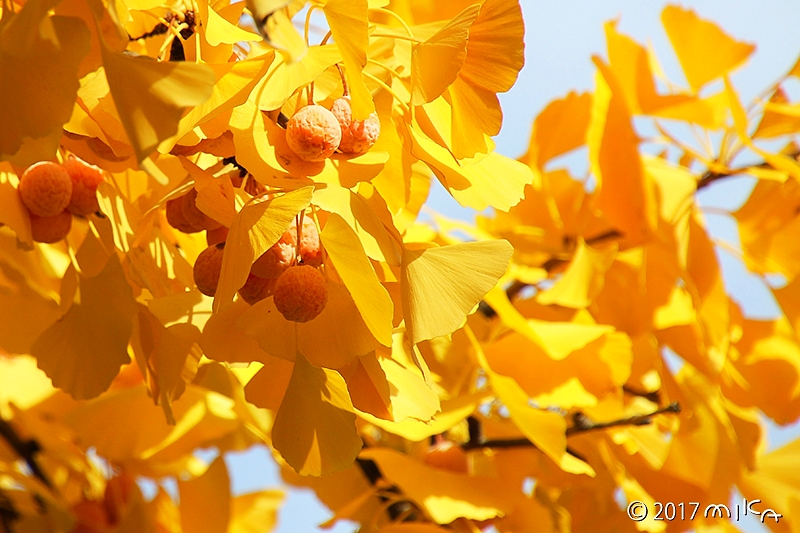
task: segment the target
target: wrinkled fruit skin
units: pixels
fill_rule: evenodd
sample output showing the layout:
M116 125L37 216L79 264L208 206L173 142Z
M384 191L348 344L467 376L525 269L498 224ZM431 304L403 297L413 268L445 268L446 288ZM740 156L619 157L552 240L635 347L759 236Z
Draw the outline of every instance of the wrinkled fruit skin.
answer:
M65 210L55 216L41 217L31 213L30 220L32 241L42 243L55 243L65 238L71 229L72 216L69 211Z
M104 179L102 171L97 167L88 164L76 158L71 157L62 165L68 174L72 182L72 193L68 208L71 213L78 216L86 216L99 211L100 207L96 195L97 187Z
M314 319L322 312L327 302L327 287L324 275L314 267L307 265L299 265L288 268L276 281L273 298L276 307L287 320L304 323Z
M297 224L295 219L287 232L291 235L291 240L292 246L297 248L298 258L304 264L316 267L320 266L323 261L322 249L318 231L313 219L304 215L299 247L297 245Z
M333 102L331 111L337 119L342 130L342 137L338 148L340 152L350 154L360 154L368 151L376 142L380 133L380 121L377 114L373 112L364 121L353 120L352 115L351 103L349 97L342 97Z
M208 296L214 296L217 288L221 272L222 261L224 250L224 242L209 247L199 254L193 268L194 280L197 287L200 292Z
M319 105L309 105L300 109L288 122L286 132L286 138L289 148L302 159L311 162L322 161L331 156L339 146L342 136L342 130L336 117L327 109Z
M276 283L276 279L265 279L257 276L251 273L248 278L243 287L239 289L238 293L241 298L250 305L254 305L258 302L272 295Z
M66 170L56 163L50 162L39 162L27 168L20 178L18 191L23 202L27 208L32 214L42 217L50 217L58 215L69 205L72 194L72 181Z
M251 273L261 278L270 279L274 279L278 277L295 262L295 245L291 230L287 230L281 237L279 241L271 247L255 261L251 267Z

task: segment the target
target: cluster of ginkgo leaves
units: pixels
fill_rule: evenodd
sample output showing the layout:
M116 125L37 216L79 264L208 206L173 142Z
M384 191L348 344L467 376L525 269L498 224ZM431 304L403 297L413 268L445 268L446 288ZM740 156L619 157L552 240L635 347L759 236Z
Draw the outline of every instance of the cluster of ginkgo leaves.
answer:
M596 89L552 102L534 121L529 150L518 162L493 151L503 116L496 93L510 90L523 64L523 22L517 0L178 1L170 6L155 0L4 0L0 20L0 486L0 531L239 533L271 530L281 504L281 492L268 490L233 496L223 454L261 443L271 447L287 482L312 487L335 515L382 533L589 531L737 530L724 516L633 522L624 511L627 502L727 503L734 489L784 516L766 525L787 532L800 510L798 444L765 454L763 416L785 425L800 417L800 368L797 230L800 114L779 81L745 109L728 77L754 50L688 9L667 6L661 18L683 69L688 89L666 80L653 53L607 24L608 57L596 57ZM98 167L97 212L72 214L67 236L52 243L36 242L30 207L18 192L27 168L46 160L61 165L76 159ZM355 121L372 121L377 138L352 151L335 142L319 157L301 153L291 119L308 106L330 109L347 99ZM708 232L696 192L737 174L757 179L751 198L735 214L742 247L716 241ZM747 318L725 289L716 252L721 246L738 255L773 290L783 314L772 320ZM435 226L417 221L434 176L462 206L494 212L469 225L434 216ZM572 176L561 156L585 146L590 165L586 176ZM256 298L244 289L257 277L264 283ZM649 131L635 130L633 117L648 117ZM287 288L285 273L307 271ZM692 129L700 142L681 138Z

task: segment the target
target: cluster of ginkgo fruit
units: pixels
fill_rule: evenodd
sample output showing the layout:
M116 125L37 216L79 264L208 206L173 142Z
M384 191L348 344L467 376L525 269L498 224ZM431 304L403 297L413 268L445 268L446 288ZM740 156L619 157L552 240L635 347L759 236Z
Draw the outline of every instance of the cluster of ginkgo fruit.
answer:
M356 155L368 151L376 142L380 132L380 122L377 114L373 112L364 120L353 120L350 97L346 95L334 101L330 110L320 105L312 103L300 109L289 119L286 129L286 140L291 150L303 160L313 162L322 161L332 156L337 150L342 153Z
M240 298L252 305L273 295L275 305L288 321L305 322L313 319L321 313L327 301L327 287L325 278L319 268L323 263L323 251L317 227L312 217L299 215L284 232L280 239L253 263L246 282L238 291ZM208 296L215 296L221 274L228 228L203 213L196 205L197 192L193 187L188 193L167 202L166 211L167 220L171 226L184 233L194 233L205 230L208 247L198 255L193 268L194 280L198 290ZM299 231L297 219L301 219Z
M62 164L48 161L40 161L27 168L20 177L18 192L30 218L31 234L33 241L43 243L55 243L65 238L71 229L73 215L84 217L101 210L96 195L97 187L104 179L103 171L73 156L69 156Z

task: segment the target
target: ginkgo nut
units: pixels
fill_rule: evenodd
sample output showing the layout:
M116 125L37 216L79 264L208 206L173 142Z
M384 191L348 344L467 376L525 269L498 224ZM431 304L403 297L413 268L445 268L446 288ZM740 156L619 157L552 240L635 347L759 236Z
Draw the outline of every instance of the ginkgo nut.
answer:
M33 164L27 168L20 178L18 190L23 203L32 214L42 217L51 217L59 214L66 209L70 202L73 185L69 175L63 167L55 163L44 161Z
M250 305L254 305L258 302L268 297L273 294L274 288L276 283L276 279L265 279L250 273L247 280L243 286L239 289L238 293L241 298Z
M196 260L193 268L194 280L198 290L207 296L214 296L216 292L220 276L225 243L223 242L208 247L199 254Z
M65 238L70 232L72 221L72 216L69 211L65 210L54 216L42 217L32 214L30 215L31 233L31 239L35 242L52 244Z
M291 231L287 230L281 237L279 241L272 246L257 259L251 267L251 272L256 276L267 279L274 279L281 275L285 270L295 262L295 246Z
M292 245L297 248L298 259L302 261L302 263L316 267L320 266L323 261L323 256L321 243L317 227L312 217L304 216L300 238L299 247L297 243L297 224L294 220L288 231L290 233Z
M342 135L338 151L349 154L360 154L369 150L376 142L380 133L380 121L378 115L373 112L365 120L353 120L350 98L346 96L335 100L330 110L337 119L342 130Z
M317 269L308 265L296 265L287 269L276 281L273 295L275 306L288 321L307 322L317 317L324 309L327 302L327 285L324 275Z
M208 246L210 246L226 241L230 229L224 226L219 226L221 227L211 230L207 230L206 235L206 241Z
M196 204L198 193L196 189L192 188L186 194L182 196L182 206L184 219L192 226L204 230L211 230L219 228L221 224L207 215L198 208Z
M99 184L104 181L104 176L101 169L74 157L70 157L62 165L68 174L72 182L72 193L68 208L71 213L78 216L86 216L99 211L100 207L97 199L96 192Z
M180 232L190 234L202 231L202 228L195 227L186 220L183 209L183 197L179 197L167 201L166 206L166 214L167 222L174 228Z
M338 121L331 111L320 105L312 104L302 108L289 119L286 130L286 138L289 148L303 160L313 162L322 161L331 156L337 149L342 137L342 130Z

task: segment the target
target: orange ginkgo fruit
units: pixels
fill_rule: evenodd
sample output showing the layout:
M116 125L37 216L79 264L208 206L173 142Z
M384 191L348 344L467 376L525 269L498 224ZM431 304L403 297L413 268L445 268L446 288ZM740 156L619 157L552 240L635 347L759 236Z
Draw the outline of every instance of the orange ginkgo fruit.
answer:
M225 244L226 243L222 242L208 247L199 254L196 260L193 268L194 280L197 287L200 292L208 296L214 296L216 292L221 272L222 262Z
M317 227L313 219L308 216L304 216L300 236L299 247L297 241L297 223L296 218L292 223L288 231L291 236L292 247L296 247L298 260L304 264L316 267L320 266L323 261L323 256L321 243Z
M276 279L265 279L250 273L244 285L238 291L239 296L248 304L252 305L268 297L273 294L274 288L276 283Z
M230 229L225 226L219 226L221 227L211 230L207 230L206 235L206 241L208 246L210 246L226 241Z
M72 215L67 209L54 216L42 217L32 214L30 215L31 235L33 241L41 243L55 243L65 238L71 229Z
M323 310L327 302L327 285L324 275L317 269L308 265L297 265L289 268L278 278L275 284L273 296L275 305L279 312L288 320L298 322L307 322L317 317Z
M36 163L25 170L20 179L18 190L23 203L32 214L42 217L51 217L59 214L66 209L70 202L73 185L69 175L63 167L55 163L43 161Z
M336 117L327 109L320 105L312 104L302 108L289 119L286 130L286 138L289 148L302 159L309 162L322 161L331 156L337 149L342 138L342 130Z
M83 216L98 212L100 208L97 198L96 193L98 185L105 179L102 170L79 159L74 157L69 157L62 165L71 179L72 183L72 193L68 208L74 215Z
M466 453L463 448L454 442L447 440L437 440L437 442L431 445L423 459L425 463L433 467L447 470L459 473L468 473L468 458Z
M188 234L199 232L203 230L191 224L185 219L183 208L183 197L179 197L167 201L166 206L166 217L169 224L180 232Z
M213 230L219 228L221 224L204 213L196 206L196 201L198 193L196 189L192 188L186 194L182 196L182 203L183 215L185 219L191 226L205 230Z
M377 113L373 112L364 120L353 120L350 97L346 96L334 101L331 111L337 119L342 130L342 135L338 151L349 154L359 154L368 151L375 143L380 133L380 122Z
M261 278L270 279L274 279L281 275L285 270L295 262L295 240L291 229L284 232L279 241L272 246L257 259L251 267L251 273Z

